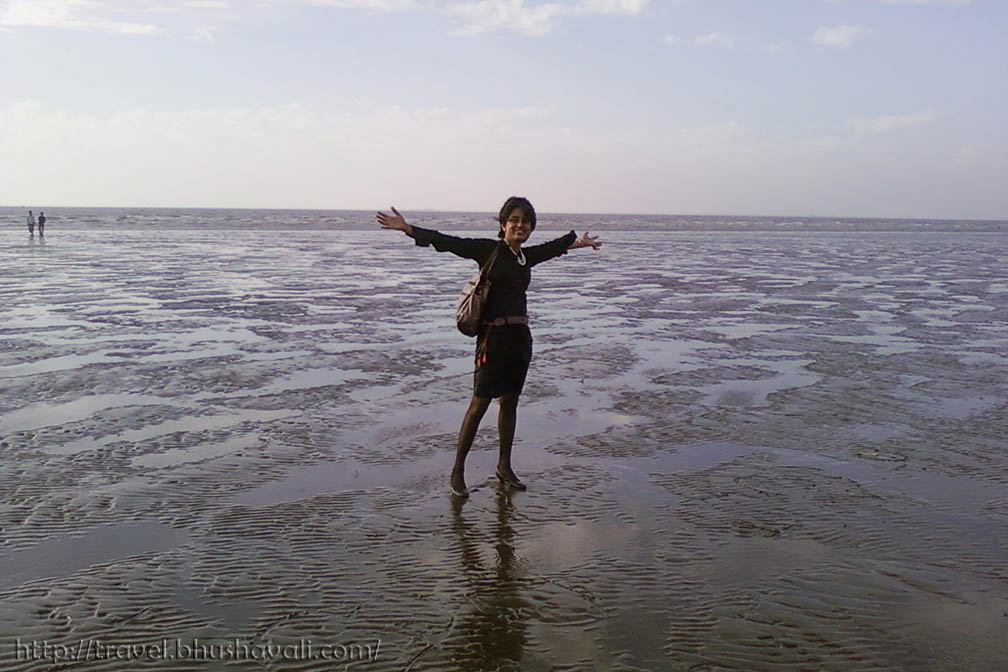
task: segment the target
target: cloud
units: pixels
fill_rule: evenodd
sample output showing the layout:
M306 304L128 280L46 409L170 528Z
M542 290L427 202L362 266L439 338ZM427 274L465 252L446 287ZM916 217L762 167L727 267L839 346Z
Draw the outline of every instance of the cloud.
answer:
M192 41L199 42L213 43L215 39L213 34L207 26L201 25L195 29L191 37Z
M12 28L16 27L49 28L95 31L124 35L147 35L164 33L162 29L152 24L117 20L101 15L103 4L90 0L10 0L0 10L0 27Z
M615 15L635 15L644 11L649 3L649 0L583 0L580 4L580 12L586 14Z
M695 127L668 120L656 127L590 124L564 110L538 107L463 110L440 107L403 107L367 99L348 99L322 106L299 103L250 107L138 108L113 113L81 114L49 104L28 101L0 107L0 146L12 160L0 163L0 186L17 201L103 206L371 208L395 204L402 209L487 210L509 193L527 193L542 211L647 212L825 213L866 216L1005 217L1003 190L1008 168L1004 143L978 142L970 148L953 141L946 147L914 137L868 135L928 122L931 112L856 120L866 135L815 125L783 137L732 120Z
M595 15L610 16L631 16L644 12L650 0L576 0L572 2L551 2L532 4L522 0L476 0L461 2L452 1L435 3L436 8L442 13L463 19L465 24L459 32L468 35L477 35L496 30L512 30L536 37L551 33L556 19Z
M558 20L584 16L632 16L643 12L651 0L562 0L554 2L529 2L525 0L300 0L306 4L338 8L380 11L429 11L461 20L462 26L456 32L463 35L479 35L498 30L508 30L539 38L550 33Z
M965 6L971 4L973 0L859 0L860 2L882 4L891 4L896 5L900 4L909 5L933 5L956 6ZM829 0L834 3L843 2L849 3L856 0Z
M466 35L477 35L499 30L515 31L530 36L539 37L550 33L559 20L590 16L634 16L646 10L651 0L562 0L539 2L528 0L286 0L294 4L337 9L382 12L400 12L413 11L439 14L461 21L461 27L455 32ZM5 3L0 0L0 28L32 27L99 31L126 35L162 34L166 32L162 27L137 19L168 12L193 14L195 26L188 39L207 40L208 31L196 17L201 13L232 9L232 4L223 0L161 0L157 2L131 2L124 0L101 2L94 0L9 0ZM258 6L268 8L274 3L266 2Z
M329 7L340 9L355 9L385 12L394 11L405 11L424 8L417 0L302 0L302 4L314 6Z
M820 27L810 39L814 43L827 47L842 48L850 47L856 40L866 35L868 31L862 27L852 26L842 24L832 27Z
M564 119L559 111L546 107L507 107L461 110L442 107L405 107L364 100L339 102L326 107L300 103L267 106L172 109L139 108L104 114L83 114L33 101L0 108L0 146L19 160L0 164L0 184L24 200L87 204L226 206L370 207L392 199L416 207L469 208L498 201L502 187L517 193L557 193L568 203L581 202L600 208L608 197L622 199L610 208L631 207L634 199L652 198L670 172L688 179L694 166L717 172L727 165L751 164L761 153L746 149L746 129L736 121L692 127L671 124L660 131L637 128L608 128ZM618 193L629 184L633 196Z
M311 203L316 205L366 202L405 193L414 202L429 198L429 188L461 180L475 188L476 176L494 175L494 183L512 182L528 170L527 157L560 137L550 109L545 107L491 108L463 112L442 107L403 107L370 101L345 102L327 108L297 102L272 106L171 109L136 108L108 114L78 113L38 102L27 101L0 108L0 143L6 154L24 159L0 165L0 182L8 193L33 194L43 188L53 200L83 203L99 198L106 202L208 204L219 203ZM576 135L559 155L589 142L583 135ZM46 160L59 155L59 162Z
M466 24L459 33L469 35L476 35L498 29L510 29L532 36L542 36L551 32L554 19L570 14L570 8L554 3L547 3L529 6L522 0L481 0L474 2L446 3L441 10L447 14L461 18Z
M1002 172L1008 172L1008 150L1004 147L1000 147L987 143L971 143L960 146L953 154L954 163L968 165L984 163L998 165L1002 168Z
M937 117L932 111L923 111L914 114L906 115L888 115L869 118L862 118L854 119L849 122L852 129L859 133L868 133L879 134L901 129L919 127L931 122Z
M671 44L677 44L701 47L731 47L734 43L734 38L732 35L718 31L713 31L708 33L689 38L684 38L671 34L666 36L665 42Z

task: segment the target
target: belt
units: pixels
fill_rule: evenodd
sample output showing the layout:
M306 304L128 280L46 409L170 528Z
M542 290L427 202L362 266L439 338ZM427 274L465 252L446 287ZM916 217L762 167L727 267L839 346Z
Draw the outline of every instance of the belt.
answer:
M484 323L489 326L522 325L528 325L528 316L503 316Z

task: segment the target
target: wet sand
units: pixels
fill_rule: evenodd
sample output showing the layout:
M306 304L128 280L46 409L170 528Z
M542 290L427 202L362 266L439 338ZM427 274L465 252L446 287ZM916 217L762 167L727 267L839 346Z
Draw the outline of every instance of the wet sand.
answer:
M472 499L460 505L446 494L456 432L471 389L471 342L453 329L454 296L472 270L469 264L380 231L79 231L31 244L7 232L0 253L0 568L0 669L49 670L53 663L17 653L19 643L149 645L168 639L345 645L381 642L374 660L323 664L320 660L227 661L95 659L68 662L60 669L479 670L870 670L999 671L1006 668L1006 411L1008 287L1003 233L603 233L603 251L578 251L535 270L529 302L536 350L520 412L514 463L530 491L503 493L492 477L497 450L493 406L468 462Z

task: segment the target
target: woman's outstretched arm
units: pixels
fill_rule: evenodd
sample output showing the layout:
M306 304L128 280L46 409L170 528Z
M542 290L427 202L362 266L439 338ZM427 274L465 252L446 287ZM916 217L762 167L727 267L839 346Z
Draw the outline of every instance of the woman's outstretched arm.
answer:
M478 263L483 264L497 244L494 240L464 238L443 234L438 231L408 224L400 213L392 206L392 215L382 212L376 213L376 219L383 229L393 229L402 231L414 239L417 246L425 247L432 246L439 252L450 252L461 257L474 260Z
M548 242L523 249L529 262L533 266L548 260L564 255L571 250L586 247L598 249L601 245L597 237L590 237L587 232L579 238L572 229L568 234Z
M409 236L413 235L412 227L407 223L402 215L393 207L390 208L394 214L390 215L380 211L376 213L376 219L383 229L393 229L402 231Z
M576 249L584 247L591 247L596 250L600 248L602 243L599 241L597 236L593 237L589 236L589 232L587 230L584 234L568 247L568 249Z

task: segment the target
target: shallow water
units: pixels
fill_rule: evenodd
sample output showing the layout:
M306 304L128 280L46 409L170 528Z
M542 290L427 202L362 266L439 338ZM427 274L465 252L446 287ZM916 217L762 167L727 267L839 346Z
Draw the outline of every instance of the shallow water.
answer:
M378 658L350 669L972 670L1005 667L1005 524L1006 236L998 233L602 231L602 251L579 250L535 269L529 302L536 351L519 414L514 467L530 485L529 493L501 493L493 478L496 432L492 408L469 460L471 500L461 505L445 496L455 436L471 387L471 344L451 323L455 294L473 270L471 263L414 246L400 234L370 230L240 230L53 228L44 245L11 232L0 233L0 562L8 568L0 589L0 668L49 669L45 661L17 660L12 640L143 643L179 637L329 644L382 640ZM135 661L104 659L86 669L135 669ZM309 669L307 662L274 660L270 669ZM192 669L193 661L161 660L158 669Z

